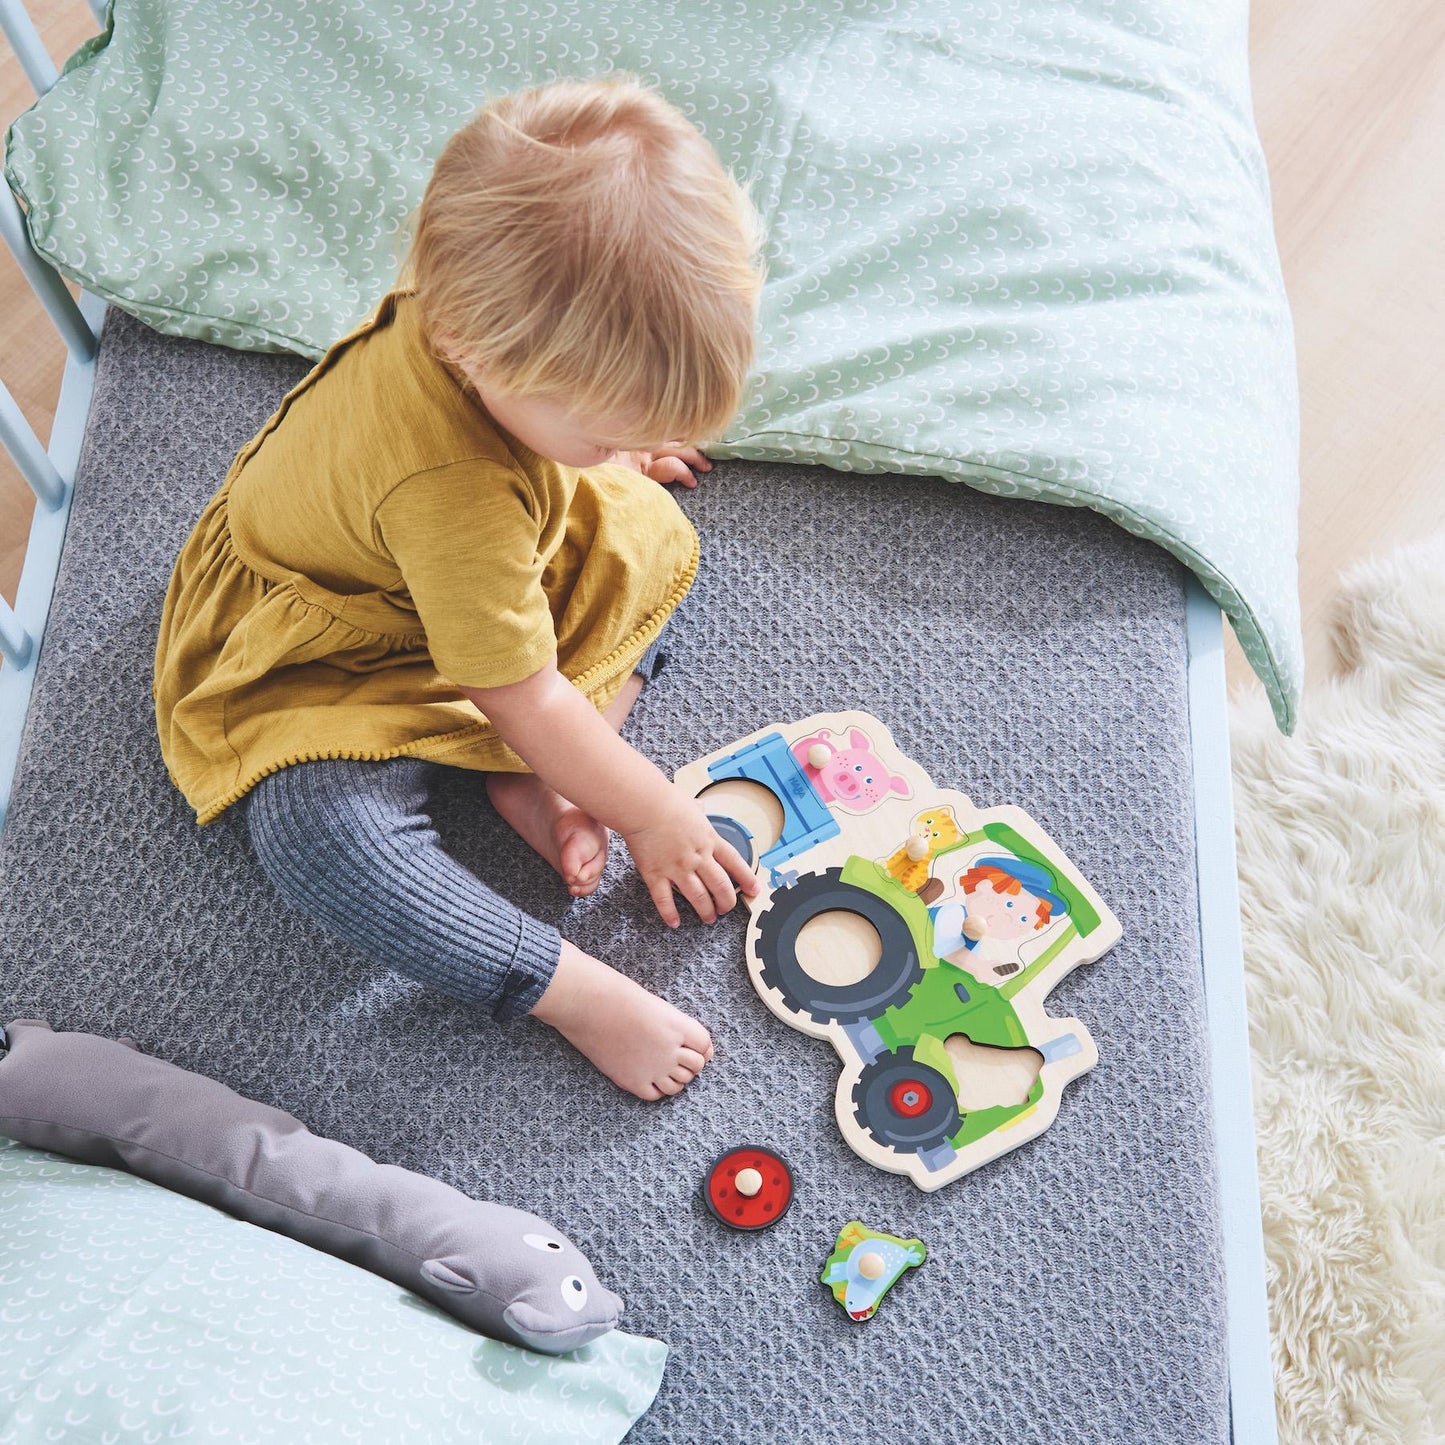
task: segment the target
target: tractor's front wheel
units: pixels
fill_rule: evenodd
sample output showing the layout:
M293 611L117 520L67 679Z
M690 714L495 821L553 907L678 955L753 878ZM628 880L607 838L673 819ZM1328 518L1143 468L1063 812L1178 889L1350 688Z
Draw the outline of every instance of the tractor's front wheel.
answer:
M903 1047L865 1067L852 1090L853 1111L861 1127L878 1143L901 1153L918 1154L944 1144L962 1128L962 1118L954 1089L947 1078L933 1067L916 1061L912 1047Z

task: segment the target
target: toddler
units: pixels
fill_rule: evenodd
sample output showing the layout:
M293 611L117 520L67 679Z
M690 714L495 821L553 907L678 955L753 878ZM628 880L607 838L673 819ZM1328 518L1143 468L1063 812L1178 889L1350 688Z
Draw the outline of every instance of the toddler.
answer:
M759 275L754 212L700 134L655 92L626 79L549 85L492 103L447 143L424 195L400 283L356 330L336 343L237 457L180 555L168 591L156 656L156 715L168 770L204 825L239 802L258 861L285 899L376 960L506 1020L528 1012L556 1029L617 1085L649 1100L681 1091L712 1055L706 1028L505 901L441 849L426 810L441 765L483 770L493 805L580 897L598 887L612 829L622 835L664 921L678 926L677 893L708 923L759 885L692 800L617 735L644 681L660 664L657 637L696 575L698 538L661 482L684 481L711 465L691 444L719 433L735 413L752 356Z

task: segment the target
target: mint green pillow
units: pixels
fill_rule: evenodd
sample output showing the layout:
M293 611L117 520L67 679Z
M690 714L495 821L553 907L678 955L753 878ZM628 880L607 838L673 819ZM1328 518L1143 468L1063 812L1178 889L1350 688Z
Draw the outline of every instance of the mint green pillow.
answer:
M113 34L83 48L49 96L11 128L5 174L27 209L33 244L63 272L161 329L235 346L318 354L373 306L395 275L397 236L446 137L487 98L544 80L628 69L655 83L701 127L729 165L750 180L769 234L758 368L744 411L716 455L951 478L992 493L1093 508L1178 555L1224 606L1285 727L1291 726L1303 670L1295 566L1298 445L1293 336L1272 233L1267 175L1252 116L1247 67L1247 0L1008 0L818 0L814 3L693 0L512 0L476 8L439 0L249 6L218 0L117 0ZM962 599L989 579L945 574L942 588ZM949 555L942 537L931 575Z
M250 1445L359 1440L390 1442L618 1442L649 1407L659 1387L667 1352L663 1343L615 1331L563 1358L543 1356L478 1335L433 1307L364 1270L119 1171L81 1164L0 1140L0 1439L7 1445L59 1440L243 1439Z

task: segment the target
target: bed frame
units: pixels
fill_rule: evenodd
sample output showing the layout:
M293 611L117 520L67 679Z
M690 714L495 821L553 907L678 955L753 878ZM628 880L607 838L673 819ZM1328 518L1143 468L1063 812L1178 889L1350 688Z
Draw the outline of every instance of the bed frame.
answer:
M1226 1274L1231 1437L1236 1445L1275 1445L1277 1438L1250 1076L1250 1057L1236 871L1222 613L1198 581L1191 577L1187 585L1188 686L1202 964L1208 1020ZM49 447L41 442L0 380L0 439L37 497L15 608L0 597L0 831L4 823L60 558L79 453L89 411L104 303L85 292L75 302L62 279L31 247L19 205L7 186L0 186L0 232L68 349ZM47 91L58 74L20 0L0 0L0 24L38 96ZM23 879L0 880L0 888L23 886ZM99 22L105 5L88 0Z

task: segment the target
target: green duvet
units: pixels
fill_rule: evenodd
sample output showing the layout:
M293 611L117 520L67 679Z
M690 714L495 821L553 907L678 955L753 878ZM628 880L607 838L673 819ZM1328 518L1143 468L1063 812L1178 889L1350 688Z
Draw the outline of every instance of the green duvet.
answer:
M11 128L6 174L27 210L34 245L64 273L161 329L241 347L319 353L368 310L394 277L398 233L446 136L488 97L540 80L628 69L661 86L751 183L769 233L759 364L745 409L716 455L820 462L843 469L943 476L1000 494L1094 508L1181 557L1225 607L1286 728L1292 725L1302 670L1296 585L1297 411L1291 328L1272 235L1266 174L1251 115L1246 64L1246 0L900 0L515 0L473 7L446 0L339 0L329 4L118 0L111 32L81 49L52 93ZM947 572L948 540L941 537L929 573ZM960 594L987 579L957 577Z

